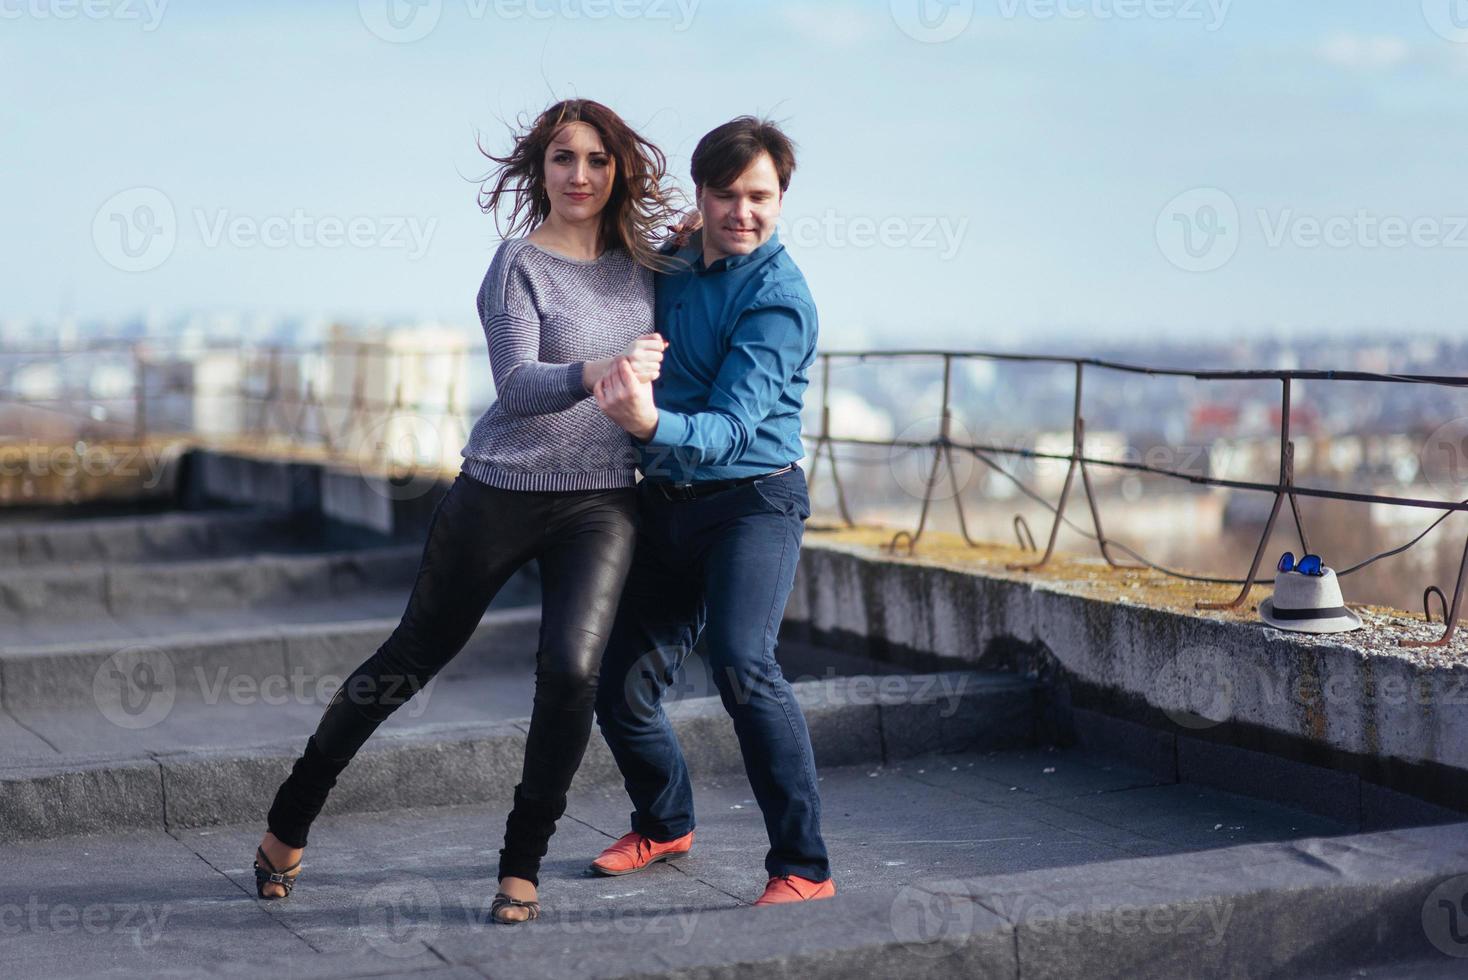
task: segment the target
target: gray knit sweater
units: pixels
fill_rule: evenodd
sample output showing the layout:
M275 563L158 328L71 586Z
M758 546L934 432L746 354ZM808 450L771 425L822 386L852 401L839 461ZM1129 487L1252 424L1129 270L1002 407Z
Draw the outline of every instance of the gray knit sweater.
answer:
M635 485L635 456L628 434L604 415L581 383L582 362L618 355L635 337L654 330L654 291L651 271L636 264L623 248L608 249L596 260L577 260L554 254L522 238L503 241L492 262L478 294L478 309L486 335L497 398L475 425L462 452L464 473L498 488L527 491L571 491L608 489Z

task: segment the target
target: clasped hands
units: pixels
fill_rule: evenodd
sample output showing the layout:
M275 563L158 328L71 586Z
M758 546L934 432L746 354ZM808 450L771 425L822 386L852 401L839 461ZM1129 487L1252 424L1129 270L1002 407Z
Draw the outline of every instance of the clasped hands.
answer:
M659 376L663 353L668 344L658 333L649 333L635 338L619 356L602 361L588 362L583 370L583 381L591 390L600 409L622 428L638 439L649 440L657 428L658 416L653 399L651 382Z

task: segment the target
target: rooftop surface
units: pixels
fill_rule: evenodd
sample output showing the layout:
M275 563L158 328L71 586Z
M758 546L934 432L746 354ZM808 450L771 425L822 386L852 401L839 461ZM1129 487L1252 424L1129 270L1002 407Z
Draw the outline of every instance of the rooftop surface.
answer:
M692 660L669 706L696 780L697 842L689 857L624 879L589 878L586 863L628 828L629 805L604 745L589 752L542 874L543 918L510 928L486 920L509 797L523 754L538 622L534 576L522 576L486 616L470 646L365 748L313 830L298 890L286 901L257 901L250 866L271 795L339 681L395 626L416 566L416 548L384 539L302 535L268 514L207 510L6 522L10 542L0 592L0 975L21 977L267 975L291 977L708 976L1347 976L1382 964L1438 976L1467 945L1425 929L1424 885L1468 880L1468 839L1460 825L1361 832L1327 813L1179 779L1117 755L1045 742L1043 691L1030 679L975 670L919 675L863 652L784 639L778 655L807 712L821 770L823 820L838 898L797 909L757 910L767 838L729 725L700 660ZM889 530L810 531L811 539L900 561L935 562L1118 601L1191 609L1172 581L1061 555L1040 573L1004 570L1025 553L997 546L973 550L933 534L911 560L880 552ZM167 698L130 700L143 679Z

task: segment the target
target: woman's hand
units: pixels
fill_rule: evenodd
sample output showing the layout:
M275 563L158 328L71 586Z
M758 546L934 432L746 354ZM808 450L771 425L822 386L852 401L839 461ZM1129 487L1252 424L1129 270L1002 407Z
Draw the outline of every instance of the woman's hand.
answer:
M659 333L651 333L639 337L632 341L620 356L619 360L625 360L639 383L648 383L659 377L663 353L668 345Z
M703 223L701 212L695 209L685 214L680 222L670 227L668 232L670 238L679 249L688 245L693 233L701 228Z
M617 369L618 365L625 362L631 370L638 383L649 383L659 377L662 358L668 344L658 333L650 333L635 338L620 355L612 358L584 362L582 376L583 387L592 392L603 377Z

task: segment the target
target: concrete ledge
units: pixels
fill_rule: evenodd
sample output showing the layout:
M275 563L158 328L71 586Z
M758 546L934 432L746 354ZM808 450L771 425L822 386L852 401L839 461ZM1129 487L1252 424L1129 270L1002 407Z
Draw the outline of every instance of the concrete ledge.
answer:
M1295 801L1334 806L1359 796L1364 782L1454 808L1468 807L1468 662L1367 650L1339 637L1296 637L1259 626L1069 593L1063 583L986 574L983 570L883 555L870 547L808 537L785 620L794 635L907 665L966 664L985 669L1014 669L1047 678L1055 706L1050 720L1059 738L1075 737L1075 710L1139 724L1103 737L1146 768L1210 781L1209 747L1191 743L1184 757L1178 738L1224 745L1344 774L1344 778L1274 768L1272 777L1240 771L1215 783L1237 791L1266 792L1272 787ZM1291 784L1304 773L1314 781L1311 788Z
M0 840L10 841L73 834L110 832L121 827L158 827L164 816L163 785L156 762L132 761L102 765L8 770L0 774Z
M187 456L188 479L193 485L183 489L190 498L270 508L287 513L319 513L321 497L320 486L323 467L319 464L257 458L204 450L191 450Z
M524 756L524 732L512 722L478 726L471 733L424 736L384 736L372 739L343 774L323 813L371 812L404 808L510 800L513 786L518 782ZM281 781L285 779L302 745L274 745L245 756L230 752L192 752L160 756L168 828L195 827L234 823L257 815L262 820Z
M937 897L954 896L970 899L995 912L1015 928L1021 975L1027 978L1094 977L1170 980L1176 977L1286 977L1417 957L1448 957L1433 947L1424 925L1429 919L1428 901L1438 884L1468 871L1468 824L1376 834L1243 846L1170 857L1129 860L1006 876L924 884L922 889Z
M825 901L779 908L654 908L609 922L586 915L549 913L533 927L511 930L484 928L422 935L439 960L424 959L405 943L397 970L430 976L499 975L546 979L572 976L681 980L751 976L843 978L850 976L921 978L979 977L1003 980L1091 977L1124 980L1287 978L1303 976L1417 976L1401 966L1420 963L1450 976L1454 961L1436 942L1455 948L1437 900L1468 891L1468 825L1245 846L1167 856L1063 866L1028 873L913 882L895 890L842 894ZM219 976L289 967L293 976L330 977L368 976L391 972L355 953L219 964Z
M141 827L194 827L261 818L304 743L304 739L247 746L226 752L205 751L153 754L153 762L100 762L94 765L0 771L0 838L12 840ZM953 752L1024 745L1033 730L1033 686L1008 678L953 672L942 679L904 676L902 693L891 688L879 701L853 685L860 677L792 684L806 715L819 766L885 761L930 752ZM453 726L405 735L384 733L370 740L343 776L326 807L332 813L508 800L521 771L527 720L475 726ZM718 698L698 698L676 703L669 712L693 775L742 771L742 759L730 720ZM595 735L575 785L619 786L622 780L603 741ZM919 726L912 721L914 711L945 716L948 720ZM983 726L967 723L984 717ZM524 628L524 618L510 628Z
M188 473L182 495L196 503L222 503L268 508L287 513L304 513L404 539L421 539L432 512L454 478L452 473L413 471L401 478L352 467L315 462L282 460L199 448L187 453Z
M879 977L932 978L969 977L1002 980L1018 977L1012 926L977 904L958 897L947 904L966 928L935 939L925 935L924 907L911 905L908 894L838 895L832 900L768 908L719 909L694 913L685 932L650 943L656 921L650 916L623 923L624 929L597 936L595 943L551 943L527 929L515 936L473 939L456 937L435 941L434 948L454 963L473 965L494 974L548 980L567 977L636 977L685 980L757 976L798 980L813 978Z

